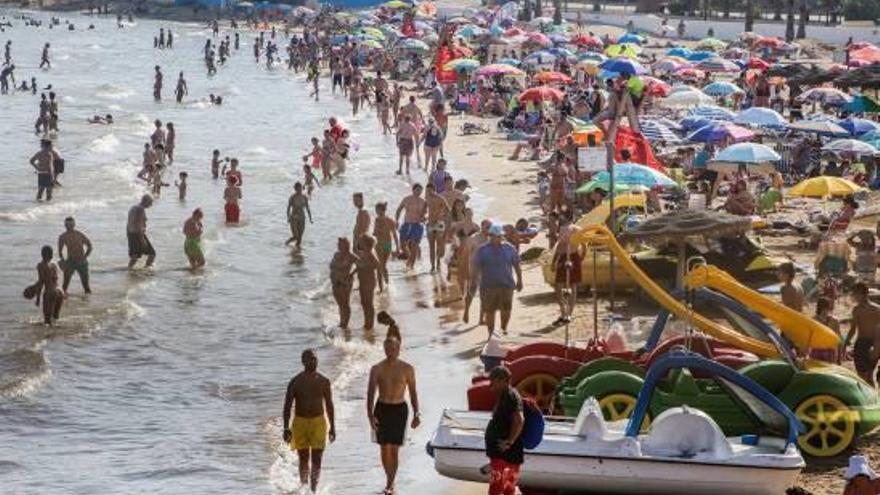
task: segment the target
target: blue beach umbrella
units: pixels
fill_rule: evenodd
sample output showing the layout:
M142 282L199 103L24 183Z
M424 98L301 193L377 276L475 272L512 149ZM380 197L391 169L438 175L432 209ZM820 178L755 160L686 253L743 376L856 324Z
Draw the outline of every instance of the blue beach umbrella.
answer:
M650 141L663 141L669 144L676 144L681 142L681 139L669 128L657 121L647 120L649 121L640 121L640 131L643 136Z
M642 74L646 72L643 66L639 63L631 59L622 57L622 58L611 59L601 63L599 67L610 72L616 72L616 73L633 75Z
M859 136L860 140L867 142L877 141L880 140L880 130L873 130Z
M719 121L732 121L736 115L732 112L719 106L710 105L693 108L688 113L689 116L698 116Z
M593 52L586 52L578 55L578 60L581 61L588 60L595 61L600 63L606 61L607 57L601 53Z
M848 118L843 120L838 121L838 125L839 125L848 131L851 135L858 136L880 129L880 125L872 121L858 118Z
M745 128L740 127L728 122L721 122L708 125L699 129L688 136L687 139L693 142L716 142L731 138L735 141L743 141L754 137L754 133Z
M708 51L695 51L683 57L690 61L701 61L707 59L718 56L714 52Z
M752 164L774 162L781 160L781 156L771 148L765 145L756 143L750 143L740 143L729 146L717 154L713 160L717 161Z
M641 44L645 42L645 38L637 34L633 33L627 33L618 38L618 43L626 43Z
M684 47L675 47L667 50L666 55L671 56L679 57L687 59L693 52L689 49Z
M733 83L725 81L719 81L708 84L702 88L703 92L711 96L720 96L725 97L737 93L744 93L744 91Z
M510 65L515 67L520 65L521 61L517 59L511 58L507 57L509 58L503 58L496 61L495 63L500 64Z
M678 185L672 179L660 172L644 165L633 163L619 163L614 166L615 180L616 184L631 186L643 186L648 188L661 187L675 187ZM594 176L594 179L600 182L610 182L610 175L608 171L602 171Z
M734 123L744 125L750 125L762 127L783 127L787 126L788 122L783 116L773 109L758 107L752 107L738 113L734 118Z
M680 122L680 127L686 132L691 132L714 123L716 122L706 117L693 115L683 118Z

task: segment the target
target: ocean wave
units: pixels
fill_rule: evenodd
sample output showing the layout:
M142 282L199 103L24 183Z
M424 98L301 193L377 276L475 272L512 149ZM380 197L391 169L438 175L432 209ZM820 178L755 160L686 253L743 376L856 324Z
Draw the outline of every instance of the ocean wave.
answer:
M20 223L29 223L41 217L58 214L66 214L77 211L102 208L109 206L107 200L92 200L88 199L78 201L65 201L48 203L18 211L10 212L0 212L0 221Z
M68 95L66 95L62 97L62 101L63 101L66 103L73 103L77 101L76 98L73 97Z
M35 390L51 376L51 371L48 360L42 349L45 344L41 343L30 349L19 349L0 356L1 365L0 370L0 398L15 398L27 396Z
M135 93L132 89L107 83L98 86L95 96L101 98L116 100L126 99L134 95Z
M107 154L114 152L118 147L120 143L119 139L112 133L110 133L97 138L92 141L89 146L89 150L94 153Z
M244 151L247 153L257 155L267 155L269 152L265 147L261 146L254 146L249 148L248 148Z

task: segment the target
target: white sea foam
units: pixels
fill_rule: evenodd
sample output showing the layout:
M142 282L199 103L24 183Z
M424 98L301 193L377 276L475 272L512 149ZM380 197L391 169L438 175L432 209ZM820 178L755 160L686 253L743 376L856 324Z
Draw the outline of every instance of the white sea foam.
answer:
M119 139L112 133L110 133L97 138L92 141L89 146L89 150L94 153L105 154L113 153L118 147L120 143Z
M101 84L98 88L95 94L96 97L115 100L119 100L126 99L134 95L135 93L132 89L112 84Z
M22 223L29 223L41 217L58 214L67 214L77 211L104 208L109 204L106 200L95 200L88 199L76 201L63 201L46 203L19 211L5 212L0 212L0 221L6 221Z

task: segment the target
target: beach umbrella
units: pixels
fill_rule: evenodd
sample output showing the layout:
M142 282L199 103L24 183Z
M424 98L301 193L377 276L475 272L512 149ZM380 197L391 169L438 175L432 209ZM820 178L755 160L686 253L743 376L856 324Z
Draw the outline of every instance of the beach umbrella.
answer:
M845 129L852 135L859 136L875 130L880 129L880 125L870 120L850 117L846 119L838 121L838 124Z
M786 43L781 39L773 37L760 37L756 39L754 44L758 47L776 49L780 48Z
M671 119L671 118L654 115L649 116L644 116L640 117L639 122L641 123L653 121L658 123L673 131L678 132L683 130L679 123Z
M551 65L557 60L557 56L549 52L545 51L538 51L540 52L535 52L529 55L525 58L524 63L528 65Z
M585 35L581 34L571 39L569 43L578 46L588 47L595 48L603 48L604 46L603 42L598 37L594 36Z
M710 51L695 51L688 54L685 58L690 61L698 62L704 60L716 57L718 56L715 53Z
M646 71L641 64L634 60L626 58L616 58L607 60L599 65L599 67L605 70L622 74L636 75L646 73Z
M459 58L450 61L443 65L443 70L451 70L460 73L468 73L476 71L481 65L478 60L465 58Z
M704 79L705 75L703 71L696 69L692 67L682 67L674 72L673 75L675 77L684 80L700 80Z
M687 59L690 54L693 53L690 49L683 47L675 47L667 50L666 55L671 56L679 57Z
M689 116L698 116L717 121L732 121L736 115L732 112L716 105L705 105L690 110L688 113Z
M641 121L640 119L640 131L643 136L651 142L662 141L668 144L677 144L681 142L681 139L670 129L659 122L651 120Z
M368 36L380 41L384 41L386 39L386 35L380 30L374 27L363 27L358 30L357 33L362 34L368 35Z
M648 94L654 97L667 97L671 92L671 86L666 82L654 77L646 76L641 76L642 82L645 84L647 93Z
M437 12L437 7L433 2L427 1L421 1L416 5L417 11L417 15L428 17L432 17L436 16Z
M762 59L757 57L753 57L748 60L747 65L748 68L753 69L762 70L766 70L770 68L770 64Z
M725 97L737 93L744 93L744 91L733 83L725 81L719 81L708 84L701 89L706 94L712 96L720 96Z
M737 72L741 70L738 65L728 60L715 56L717 57L708 58L696 63L695 68L707 72Z
M521 61L517 59L507 57L507 58L498 59L495 64L500 64L512 66L516 67L517 66L521 65Z
M546 51L564 59L572 61L576 59L575 55L569 50L565 48L559 47L553 47L546 50Z
M528 23L532 26L539 27L545 25L549 25L553 23L553 19L545 16L535 17Z
M843 109L853 113L880 113L880 105L876 101L865 95L858 95L853 98L853 100L844 105Z
M569 43L570 39L569 37L563 34L557 33L548 34L548 38L555 44L564 44Z
M545 47L549 47L553 45L553 43L548 36L542 33L537 32L527 33L527 42L540 46Z
M788 190L786 195L797 197L812 197L817 198L840 197L846 197L863 190L863 188L848 180L840 177L820 176L802 181Z
M825 120L800 120L789 125L790 129L804 132L821 134L826 135L845 135L849 134L848 131L837 124L833 122Z
M713 98L698 90L692 91L680 91L671 93L668 97L661 100L658 103L663 106L670 108L686 108L697 107L703 105L710 105L714 103Z
M598 63L604 62L608 58L601 53L593 52L585 52L587 53L582 53L578 55L578 60L581 61L589 60L590 61L594 61Z
M671 58L667 58L657 62L652 65L652 69L656 72L663 73L672 73L684 67L685 64Z
M534 75L532 79L537 82L544 84L551 83L558 83L569 84L572 82L572 78L562 73L554 71L543 71Z
M626 33L617 39L619 44L628 43L639 45L643 44L646 40L645 38L635 33Z
M488 32L484 29L475 25L467 25L456 31L454 35L459 36L466 38L471 38L484 35Z
M599 62L591 60L583 60L577 63L577 67L583 69L588 75L595 76L600 73Z
M562 101L564 97L564 93L557 89L547 86L538 86L536 87L527 89L520 94L518 98L520 102L526 102L531 101L535 102L550 101L558 102Z
M754 133L748 129L726 122L721 123L711 124L699 129L688 136L687 139L693 142L718 142L726 139L730 139L734 141L744 141L754 138Z
M851 97L842 91L834 88L824 87L819 87L808 90L797 97L800 101L809 101L822 103L832 105L841 105L847 103L853 99Z
M859 139L866 142L880 141L880 130L874 130L866 133L860 136Z
M389 9L405 9L412 8L412 4L399 0L391 0L381 5Z
M408 38L403 40L398 44L398 48L405 51L409 51L421 53L425 53L430 50L429 46L423 41L411 38Z
M578 194L588 194L593 192L598 189L600 189L606 192L611 191L610 182L595 178L577 187L575 192ZM614 189L616 193L628 192L634 187L642 187L640 186L632 186L615 182L615 186Z
M689 133L701 128L718 122L705 117L699 116L693 115L695 116L688 116L680 120L680 126L683 131Z
M360 41L359 44L360 46L371 49L383 49L384 47L381 42L371 38L367 38Z
M513 27L504 32L505 37L510 37L523 36L527 33L525 31L519 28L515 27Z
M716 38L708 37L708 38L701 39L697 45L697 48L710 50L716 52L720 51L728 45L725 42Z
M615 44L607 47L604 52L606 56L614 58L619 57L625 57L633 59L637 58L640 51L640 46L629 44Z
M661 172L645 165L634 163L618 163L614 165L615 183L631 186L643 186L648 188L661 187L678 187L677 183ZM610 175L608 171L601 171L594 176L594 179L605 182L610 182Z
M715 161L738 163L751 164L774 162L781 160L781 156L768 146L757 143L737 143L725 148L714 157Z
M526 74L521 70L508 64L491 64L477 69L476 74L482 76L494 76L498 75L509 76L520 76Z
M742 125L750 125L762 127L783 127L787 126L788 122L783 116L773 109L760 107L752 107L738 113L733 120L734 123Z
M866 142L854 139L839 139L830 142L822 147L823 151L831 152L840 154L859 155L876 155L878 152L877 148Z
M734 47L726 50L720 54L725 58L731 60L735 60L744 59L748 58L749 52L742 48L738 47Z

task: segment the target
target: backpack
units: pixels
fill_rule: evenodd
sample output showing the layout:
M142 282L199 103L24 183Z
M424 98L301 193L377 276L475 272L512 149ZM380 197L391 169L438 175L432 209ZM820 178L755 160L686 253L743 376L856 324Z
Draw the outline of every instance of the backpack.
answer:
M523 405L524 423L521 435L524 447L529 450L537 448L542 441L545 428L545 421L542 413L536 402L531 398L522 398Z

